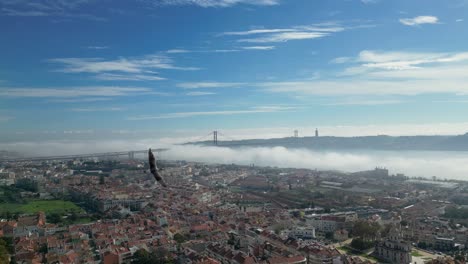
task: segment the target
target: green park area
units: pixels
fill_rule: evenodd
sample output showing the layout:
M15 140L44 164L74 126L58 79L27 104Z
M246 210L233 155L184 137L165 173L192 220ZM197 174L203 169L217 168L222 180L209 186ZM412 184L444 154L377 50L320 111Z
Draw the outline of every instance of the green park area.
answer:
M8 218L15 217L15 215L26 214L34 214L38 212L45 212L47 218L47 222L58 224L77 224L88 223L94 221L90 218L91 217L80 215L86 211L69 201L59 200L32 200L25 203L0 203L0 218Z
M33 200L35 201L30 201L24 204L12 203L0 203L0 214L9 212L13 214L16 213L22 213L31 214L36 213L40 211L47 213L46 214L50 213L54 213L61 214L74 212L77 213L83 212L83 209L79 207L73 203L69 201L59 200Z

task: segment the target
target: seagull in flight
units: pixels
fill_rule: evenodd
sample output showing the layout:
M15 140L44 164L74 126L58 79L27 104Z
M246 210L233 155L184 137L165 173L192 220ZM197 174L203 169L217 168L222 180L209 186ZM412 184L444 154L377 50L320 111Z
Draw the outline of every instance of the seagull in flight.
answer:
M156 160L154 155L151 150L150 148L148 153L150 169L151 175L152 173L154 177L163 187L167 187L167 186L160 174L159 175L158 169L156 165Z

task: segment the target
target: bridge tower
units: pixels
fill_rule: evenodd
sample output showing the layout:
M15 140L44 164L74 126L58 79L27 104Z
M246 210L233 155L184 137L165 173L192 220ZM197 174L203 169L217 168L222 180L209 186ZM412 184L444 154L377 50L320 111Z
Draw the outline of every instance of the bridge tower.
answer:
M218 131L213 131L213 143L214 145L218 145Z
M135 155L134 151L130 151L129 153L128 151L128 156L129 160L133 160L134 159L134 155Z

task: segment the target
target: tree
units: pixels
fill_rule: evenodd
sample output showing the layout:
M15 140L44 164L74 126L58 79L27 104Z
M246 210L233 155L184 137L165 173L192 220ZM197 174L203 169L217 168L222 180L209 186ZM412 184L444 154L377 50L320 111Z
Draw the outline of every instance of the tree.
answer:
M41 245L38 251L41 253L46 254L48 253L48 249L47 244L45 244L45 243Z
M358 220L360 221L356 221L353 227L352 233L354 237L358 237L364 240L369 241L373 241L376 239L377 233L380 231L381 227L377 222L368 223L370 222L363 220Z
M184 242L186 241L184 240L186 240L184 236L179 233L176 233L174 236L174 240L178 243L180 244Z
M61 216L59 215L61 214L55 213L51 213L47 218L47 220L48 222L56 224L61 222L62 220Z
M73 210L69 217L70 221L74 222L75 221L78 219L78 216L76 212L74 211Z
M9 255L6 245L6 242L4 240L0 240L0 263L8 263L10 258Z
M362 251L370 248L374 246L374 244L373 242L364 240L360 238L354 238L351 243L351 247L355 249L360 250Z
M147 251L143 249L139 249L139 250L135 252L132 258L132 263L139 264L150 264L151 262L150 255Z

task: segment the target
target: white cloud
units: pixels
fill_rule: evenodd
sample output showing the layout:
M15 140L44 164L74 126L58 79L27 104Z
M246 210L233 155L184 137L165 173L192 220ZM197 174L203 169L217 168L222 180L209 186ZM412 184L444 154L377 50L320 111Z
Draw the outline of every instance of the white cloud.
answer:
M463 19L456 19L456 22L463 22L465 20Z
M258 86L263 88L270 92L291 93L296 93L312 95L325 95L329 96L350 95L414 95L432 93L468 94L468 91L462 83L455 81L436 82L433 80L397 80L391 81L364 79L341 79L334 81L309 81L287 82L274 82L258 84Z
M319 32L286 32L282 33L277 33L262 37L254 38L243 39L239 39L238 42L253 43L260 43L281 42L286 42L292 40L299 40L312 39L321 38L330 35L329 33Z
M244 83L226 82L187 82L185 83L181 83L177 84L177 87L187 89L210 88L221 88L234 87L238 87L244 85Z
M341 64L346 63L351 61L351 58L349 57L338 57L330 61L330 63L339 64Z
M103 107L101 108L75 108L71 109L71 111L76 112L107 112L122 111L126 109L119 107Z
M275 46L250 46L246 47L243 47L244 50L271 50L275 49Z
M0 11L5 15L9 16L26 17L42 17L51 16L69 18L77 18L98 21L105 21L104 18L95 16L91 14L80 13L79 7L87 4L92 1L86 0L39 0L35 1L21 0L4 0L0 2L3 7Z
M190 53L191 52L190 50L182 49L172 49L165 51L170 54L186 53Z
M184 118L202 116L232 115L248 114L261 113L269 113L287 111L291 111L297 108L291 107L269 106L265 106L263 107L256 107L246 110L233 110L211 111L187 112L182 112L162 114L153 116L141 116L129 117L128 120L138 121L142 120L161 119L167 119Z
M400 104L404 102L405 101L397 100L362 100L356 99L358 100L351 100L339 101L325 104L325 105L336 106L353 106L357 105L366 106L387 105L394 104Z
M161 0L157 0L156 4L169 5L197 5L203 7L228 7L233 6L239 4L266 6L278 5L280 1L278 0Z
M68 99L70 98L64 99L52 99L47 101L47 102L64 103L74 103L93 102L97 102L108 101L112 100L112 98L106 97L87 97L89 98L84 97L86 98L76 98Z
M391 52L377 51L363 51L355 58L346 59L346 68L329 79L305 80L259 83L251 85L266 89L271 92L293 93L320 95L413 95L433 93L468 94L466 86L468 82L468 52L446 53ZM330 74L321 74L326 76Z
M100 50L107 49L110 47L106 46L88 46L87 49Z
M283 29L256 29L244 31L230 32L225 32L220 35L233 35L237 36L254 35L259 34L276 33L293 32L297 30L295 29L290 28L287 28Z
M414 26L424 24L437 24L439 20L438 19L437 17L433 16L416 16L418 17L410 18L403 18L399 20L400 22L401 23L408 26Z
M209 95L213 95L216 93L208 92L190 92L185 94L188 96L202 96Z
M190 67L179 67L174 65L172 60L168 57L160 55L149 55L139 58L121 58L114 60L107 60L100 58L60 58L50 59L49 62L61 64L65 67L58 71L69 73L95 73L112 72L135 73L145 73L154 69L179 70L198 70L198 68Z
M335 23L323 23L319 24L309 25L296 26L288 28L262 29L255 29L244 31L225 32L220 35L223 36L252 36L248 38L242 38L237 40L238 42L255 43L263 43L286 42L292 40L299 40L320 38L328 36L334 33L340 32L345 30L345 28Z
M114 80L125 81L155 81L166 80L166 78L161 77L153 75L143 74L120 74L106 73L102 73L104 74L99 74L95 76L96 79L103 80L116 81Z
M151 94L155 93L152 89L148 88L136 87L124 87L102 86L97 86L95 87L80 87L58 88L0 88L0 96L10 97L53 98L63 98L86 97L109 97L124 96L146 94Z

